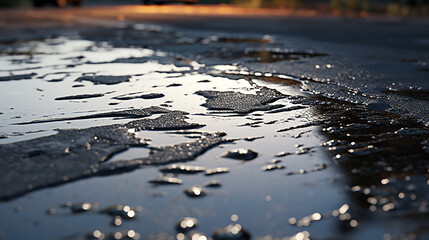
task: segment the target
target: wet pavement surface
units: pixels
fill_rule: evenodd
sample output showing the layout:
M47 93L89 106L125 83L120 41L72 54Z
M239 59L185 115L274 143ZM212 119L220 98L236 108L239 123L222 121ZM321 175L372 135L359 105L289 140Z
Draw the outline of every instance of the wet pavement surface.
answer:
M342 44L324 39L319 40L285 29L271 27L249 30L254 18L239 18L236 23L220 31L224 17L217 22L210 18L201 20L202 27L195 26L185 17L171 23L171 18L142 17L139 21L132 14L129 21L114 21L105 8L105 21L99 16L77 11L65 22L61 16L45 17L49 10L18 12L22 17L3 14L2 21L15 26L3 25L11 33L0 38L0 239L201 239L427 239L429 235L429 147L427 70L429 57L425 33L407 36L423 46L418 54L412 45L399 49L407 33L415 33L420 25L409 25L395 43L378 48L381 37L357 46L346 38ZM267 17L261 21L269 24L274 19ZM335 26L341 30L345 24L340 21ZM320 26L333 19L322 18ZM361 24L359 19L351 19L351 24ZM235 29L241 24L243 32Z

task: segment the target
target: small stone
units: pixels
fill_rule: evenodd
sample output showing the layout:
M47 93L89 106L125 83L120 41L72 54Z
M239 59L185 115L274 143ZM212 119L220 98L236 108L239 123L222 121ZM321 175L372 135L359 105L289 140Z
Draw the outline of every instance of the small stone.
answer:
M229 151L226 153L222 155L222 157L229 158L233 159L242 160L248 161L254 159L258 156L258 153L253 151L249 149L245 149L242 148L238 149L237 149Z

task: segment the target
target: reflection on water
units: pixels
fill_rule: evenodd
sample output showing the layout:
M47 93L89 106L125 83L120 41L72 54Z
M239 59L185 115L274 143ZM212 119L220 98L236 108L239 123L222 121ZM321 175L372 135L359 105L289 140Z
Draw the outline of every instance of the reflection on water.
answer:
M48 64L55 55L38 55L41 69L32 69L31 80L21 81L16 76L2 83L10 90L1 95L7 108L1 110L5 125L1 127L2 134L6 135L9 143L14 141L13 132L18 131L84 128L126 123L128 117L157 120L149 116L154 113L168 113L163 109L150 106L160 106L168 101L169 109L175 109L191 113L188 117L190 122L205 123L200 132L169 133L164 131L156 132L140 131L136 125L137 135L153 146L179 145L190 140L209 137L206 132L226 131L228 138L244 139L233 144L216 148L196 159L196 165L173 165L157 168L144 168L127 174L85 180L50 189L42 190L2 204L6 212L10 205L20 204L24 210L20 213L38 217L47 227L34 228L26 223L16 224L21 216L15 215L8 225L7 234L19 227L28 229L37 233L57 224L74 225L73 229L51 236L56 237L74 236L78 239L83 236L97 238L108 237L111 232L119 236L118 232L112 231L111 226L130 228L147 238L151 234L164 233L174 237L174 224L184 214L198 217L203 224L199 230L216 238L227 236L250 236L248 231L252 231L257 236L269 235L282 220L286 223L290 208L281 207L286 198L290 206L297 205L284 193L291 191L307 195L302 184L293 184L289 190L276 191L284 182L283 166L275 165L278 173L263 174L261 163L267 162L272 155L283 150L293 150L297 140L292 140L290 147L285 140L290 137L276 135L276 130L286 123L277 119L284 112L274 112L268 115L262 113L270 109L263 106L277 100L282 106L290 106L290 100L283 98L281 93L267 88L261 88L245 79L232 80L207 74L189 71L193 66L174 66L176 60L167 60L171 63L159 63L148 61L140 63L112 63L94 64L94 60L86 61L87 55L79 53L78 58L63 59L67 48L62 49L62 58L54 64ZM204 96L196 95L196 91L226 92L232 97L243 96L247 99L241 106L231 106L231 111L243 112L242 107L252 109L254 117L251 122L260 121L261 127L250 134L237 127L247 116L226 117L219 113L209 115L204 104L208 92ZM122 164L150 156L149 148L130 148L111 157L105 164ZM88 212L83 215L76 215L79 221L75 222L65 215L58 215L58 211L53 210L62 201L83 202L70 205ZM143 227L139 218L132 222L124 222L130 212L120 212L128 205L142 205L144 215L153 222ZM225 221L221 218L226 214L231 217L231 211L239 214L250 230L244 230L238 224L223 228ZM292 157L284 163L291 171L315 164L320 160L294 161ZM117 203L116 207L94 211L111 215L113 220L103 220L102 216L90 214L94 206L89 200L101 205ZM31 202L50 210L50 215L38 215L36 208L28 208L28 197L40 199ZM254 221L255 214L275 224L268 228ZM232 70L237 68L215 65L207 70L217 71ZM51 191L65 193L60 199L44 195ZM262 204L266 206L251 215L245 211ZM313 210L333 208L334 204L328 202L326 206L319 205ZM227 158L254 160L246 165ZM45 108L28 108L29 102ZM239 186L250 186L254 189L251 193ZM146 97L162 92L163 98ZM291 109L292 117L303 109ZM11 117L18 112L23 114L18 120ZM112 98L117 101L117 105L108 105ZM318 140L314 138L308 144L317 145ZM278 89L288 94L288 86ZM76 81L81 82L82 87L74 88ZM96 44L85 42L85 49ZM288 230L279 233L284 236L293 231ZM242 196L255 200L243 202ZM110 165L102 165L104 174ZM280 141L285 141L285 145L271 144ZM271 196L270 204L266 205L267 196ZM108 46L110 54L117 50ZM142 57L130 53L129 58ZM123 50L117 57L125 58ZM268 165L267 170L273 170L275 166ZM105 221L100 226L95 219ZM215 212L214 206L223 210ZM215 175L220 180L210 179ZM81 220L86 215L85 225ZM69 69L68 64L76 64ZM35 87L44 91L34 91ZM151 91L154 85L157 92ZM299 117L292 122L301 121ZM126 232L119 231L124 237ZM175 175L158 175L161 173ZM219 226L217 230L211 226ZM324 154L319 150L318 155ZM204 188L214 189L209 191Z

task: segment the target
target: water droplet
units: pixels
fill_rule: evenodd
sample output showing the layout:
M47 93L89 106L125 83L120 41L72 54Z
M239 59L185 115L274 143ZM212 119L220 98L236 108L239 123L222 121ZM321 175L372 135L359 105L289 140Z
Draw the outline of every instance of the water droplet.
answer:
M349 205L347 204L345 204L341 206L338 210L340 214L345 214L349 209Z
M317 213L312 214L311 216L311 220L316 221L321 220L322 216L321 214L316 212Z
M183 233L180 233L176 234L176 240L185 240L185 235Z
M292 217L290 218L289 218L288 222L290 223L288 224L295 225L296 225L298 220L296 219L298 218Z
M187 232L192 229L196 228L198 224L198 220L196 218L186 217L177 223L176 228L176 229L179 233L183 233Z
M354 228L358 226L358 221L354 219L350 221L350 226Z
M199 186L192 186L184 190L185 194L186 194L190 197L194 198L201 197L205 196L207 194L204 189Z
M116 216L113 221L113 225L116 226L121 226L122 224L122 218L118 216Z
M183 236L183 238L180 238L180 239L197 240L205 240L209 239L203 234L196 232L192 232L188 234L188 238L184 238L187 236ZM182 237L182 236L178 236L179 234L175 237ZM179 238L176 239L180 240L179 239Z
M389 179L386 178L381 180L381 184L385 185L389 183Z
M88 238L91 239L104 239L105 235L105 234L98 230L93 231L91 234L88 234Z
M234 224L236 225L229 225L223 228L218 229L214 232L213 237L214 240L247 240L251 238L251 237L250 233L239 224Z
M140 239L141 235L137 232L133 230L126 230L124 231L117 231L109 234L106 239L118 240L127 239L136 240ZM99 239L105 239L103 234L103 238L96 238Z
M386 204L382 206L382 210L386 212L395 209L395 204L393 203L390 203Z

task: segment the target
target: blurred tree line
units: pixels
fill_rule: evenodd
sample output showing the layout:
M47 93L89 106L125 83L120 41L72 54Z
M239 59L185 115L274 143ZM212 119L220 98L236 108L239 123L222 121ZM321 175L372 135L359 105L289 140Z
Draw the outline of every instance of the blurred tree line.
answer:
M26 7L31 6L31 2L30 1L22 0L0 0L0 7Z
M422 14L427 15L429 12L429 0L331 0L330 4L333 9L344 10L358 11L377 12L385 12L390 14L401 15L407 15Z

